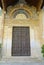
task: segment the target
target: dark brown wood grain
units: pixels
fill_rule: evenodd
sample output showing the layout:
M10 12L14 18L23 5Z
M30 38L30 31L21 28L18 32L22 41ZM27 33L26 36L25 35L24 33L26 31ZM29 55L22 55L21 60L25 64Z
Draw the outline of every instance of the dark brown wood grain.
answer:
M15 27L14 26L13 31L12 35L13 33L12 40L12 56L30 56L31 55L30 42L30 34L29 29L30 31L29 27Z
M28 5L33 6L35 6L38 10L38 8L41 4L41 7L40 8L44 6L44 0L24 0L26 1ZM4 1L5 10L6 10L8 6L13 5L14 5L20 0L4 0L2 1ZM0 1L0 5L2 8L2 5L1 0ZM43 1L43 3L40 2Z

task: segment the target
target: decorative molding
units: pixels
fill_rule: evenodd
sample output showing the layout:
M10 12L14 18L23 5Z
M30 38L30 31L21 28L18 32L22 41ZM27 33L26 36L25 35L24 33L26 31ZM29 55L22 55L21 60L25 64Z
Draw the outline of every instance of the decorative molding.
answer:
M37 12L36 8L32 6L28 7L30 6L22 4L18 4L14 6L10 6L7 8L7 12L5 16L5 19L13 19L11 20L15 19L13 16L13 12L15 15L16 11L21 10L23 10L27 12L29 17L27 18L30 19L39 20L39 12Z
M5 5L4 0L1 0L2 5L4 12L5 10Z

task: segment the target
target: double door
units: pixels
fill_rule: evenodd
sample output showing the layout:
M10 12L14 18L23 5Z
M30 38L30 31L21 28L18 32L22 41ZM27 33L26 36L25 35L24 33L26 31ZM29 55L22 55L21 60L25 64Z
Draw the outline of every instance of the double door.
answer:
M13 27L12 38L12 56L30 56L31 55L30 46L30 33L29 29L30 31L29 27Z

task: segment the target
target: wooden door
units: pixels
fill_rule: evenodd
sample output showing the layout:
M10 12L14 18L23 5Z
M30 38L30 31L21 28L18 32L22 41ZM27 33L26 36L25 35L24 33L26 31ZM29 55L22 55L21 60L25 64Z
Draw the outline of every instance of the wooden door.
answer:
M30 38L29 27L13 27L13 31L12 36L13 34L12 39L12 56L30 56L31 55L30 50Z

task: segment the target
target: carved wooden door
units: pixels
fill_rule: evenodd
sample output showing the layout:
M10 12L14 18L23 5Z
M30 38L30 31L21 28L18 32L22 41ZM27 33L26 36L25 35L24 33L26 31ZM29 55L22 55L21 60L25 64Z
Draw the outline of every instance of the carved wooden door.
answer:
M12 40L12 56L30 56L31 55L30 50L30 35L29 31L30 33L29 29L30 31L29 27L13 27L13 31L12 35L13 33Z

